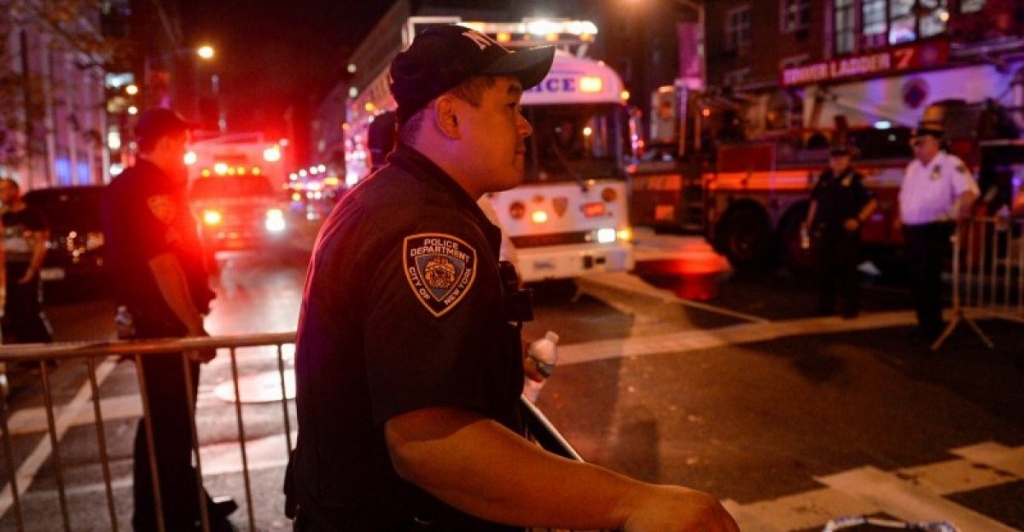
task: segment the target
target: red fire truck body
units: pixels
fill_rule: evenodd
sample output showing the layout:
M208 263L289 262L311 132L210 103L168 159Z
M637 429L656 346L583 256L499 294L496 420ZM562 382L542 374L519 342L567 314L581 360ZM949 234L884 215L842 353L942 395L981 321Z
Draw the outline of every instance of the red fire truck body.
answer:
M840 142L855 147L854 167L865 176L867 186L876 194L879 206L864 225L862 235L869 258L882 270L892 264L902 241L897 198L904 171L913 156L909 148L910 127L850 127L787 132L767 138L718 142L714 149L694 149L700 129L693 127L685 145L689 150L676 159L661 156L652 161L642 161L631 168L632 223L665 229L702 231L717 251L727 257L734 268L742 270L764 270L782 263L793 271L806 272L813 264L812 252L801 247L799 229L808 209L810 193L820 173L828 167L828 147ZM1014 130L1004 140L979 141L987 136L978 130L986 112L1005 119L1005 109L947 100L926 108L923 121L933 122L955 135L948 139L948 149L959 156L975 171L987 203L1006 203L1015 194L1024 175L1024 141L1018 140Z

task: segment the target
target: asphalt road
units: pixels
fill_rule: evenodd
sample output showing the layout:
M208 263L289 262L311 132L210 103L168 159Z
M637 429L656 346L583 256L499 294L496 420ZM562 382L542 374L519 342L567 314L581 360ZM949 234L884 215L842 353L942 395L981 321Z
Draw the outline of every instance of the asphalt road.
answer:
M874 280L864 289L863 313L858 319L815 318L812 281L782 273L758 276L725 275L709 286L707 277L687 279L616 274L598 275L575 285L538 286L536 320L525 327L527 337L539 337L548 328L560 333L560 363L537 403L586 459L649 481L679 483L710 491L724 501L746 531L819 530L830 517L860 513L911 520L949 520L965 531L1024 530L1024 325L999 319L978 322L996 346L989 350L969 327L961 325L936 353L912 341L908 295L898 281ZM219 296L209 324L220 334L293 329L304 275L303 260L229 255L215 286ZM252 482L257 530L288 530L280 513L284 452L280 406L253 400L245 405ZM227 456L237 436L229 403L221 393L231 377L229 360L221 357L204 370L198 411L206 477L211 492L232 494L242 501L242 477ZM125 528L130 511L130 441L138 411L132 364L112 364L102 387L118 520ZM72 514L84 523L74 529L110 529L89 425L79 423L65 432L60 445ZM60 529L53 463L44 433L30 429L15 430L14 453L20 465L41 452L23 501L32 517L28 530ZM101 299L55 301L47 308L60 340L108 339L111 304ZM45 427L38 390L38 371L14 368L16 388L11 403L21 427ZM677 251L699 252L699 240L647 235L639 251L646 265ZM60 402L70 402L82 385L82 369L62 365L54 376ZM273 354L260 351L239 360L243 378L261 375L274 367ZM709 300L680 299L677 294L693 294L696 282ZM14 530L10 510L0 518L0 531ZM245 508L234 519L240 530L247 530Z

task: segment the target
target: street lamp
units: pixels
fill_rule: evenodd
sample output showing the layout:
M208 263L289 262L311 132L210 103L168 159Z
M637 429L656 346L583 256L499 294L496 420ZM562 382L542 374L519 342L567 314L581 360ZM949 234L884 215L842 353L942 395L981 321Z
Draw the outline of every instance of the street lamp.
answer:
M149 107L154 104L163 107L170 107L171 89L171 72L173 68L169 69L166 81L159 79L160 83L153 79L154 65L158 61L163 62L180 55L193 55L204 61L210 61L215 55L215 49L207 44L197 47L183 47L168 51L158 55L147 58L144 63L144 74L145 100ZM166 83L166 87L160 86Z

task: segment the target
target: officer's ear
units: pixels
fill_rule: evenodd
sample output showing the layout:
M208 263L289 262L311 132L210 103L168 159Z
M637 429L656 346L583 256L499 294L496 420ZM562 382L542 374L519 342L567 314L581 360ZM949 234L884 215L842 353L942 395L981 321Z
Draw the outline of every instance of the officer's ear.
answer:
M438 128L445 136L454 139L461 138L458 119L456 115L457 102L453 96L446 94L437 98L434 103L435 121Z

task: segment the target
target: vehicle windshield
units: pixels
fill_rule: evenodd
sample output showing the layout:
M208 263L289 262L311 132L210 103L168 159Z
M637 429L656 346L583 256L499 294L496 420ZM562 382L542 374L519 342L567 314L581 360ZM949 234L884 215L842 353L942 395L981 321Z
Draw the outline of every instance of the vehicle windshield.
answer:
M615 178L620 177L618 161L628 145L620 107L610 104L590 105L527 106L522 110L533 129L533 133L527 140L525 183L572 181Z
M268 178L262 175L235 175L233 176L220 176L196 179L191 185L189 196L190 200L199 200L211 198L233 198L246 197L269 196L274 194L273 188Z

